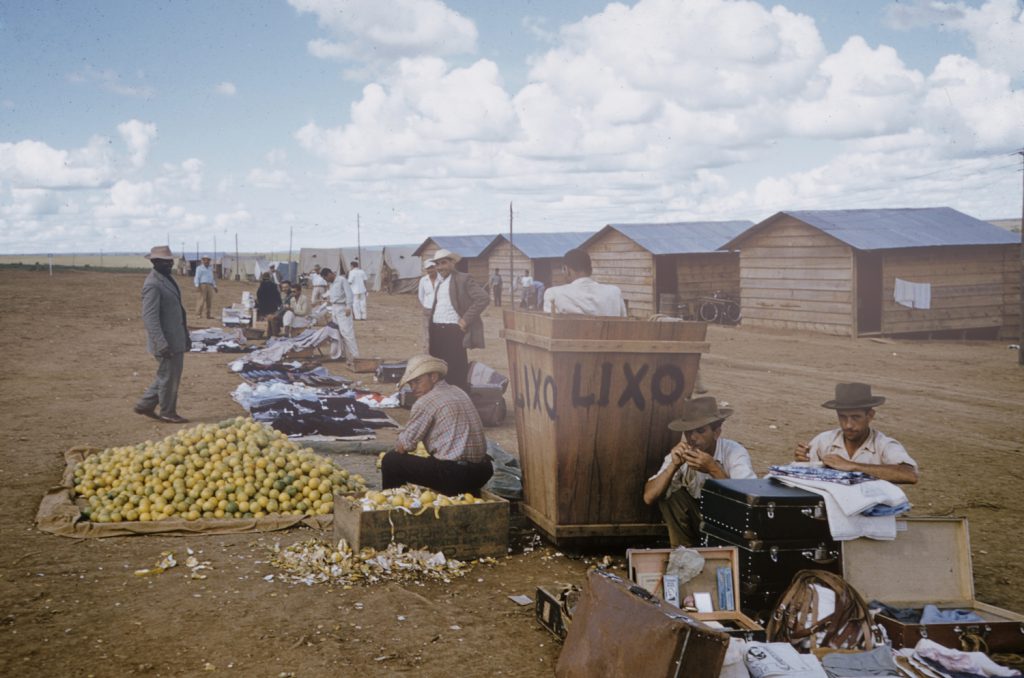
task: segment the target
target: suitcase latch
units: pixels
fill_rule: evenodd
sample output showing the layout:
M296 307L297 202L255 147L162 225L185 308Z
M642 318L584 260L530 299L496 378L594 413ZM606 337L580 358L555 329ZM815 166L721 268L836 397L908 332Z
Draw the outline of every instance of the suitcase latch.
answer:
M767 505L767 509L766 514L769 519L774 519L775 510L776 506L774 502L769 502Z
M825 513L822 506L820 504L813 507L801 509L801 513L807 517L816 520L821 520L825 518Z

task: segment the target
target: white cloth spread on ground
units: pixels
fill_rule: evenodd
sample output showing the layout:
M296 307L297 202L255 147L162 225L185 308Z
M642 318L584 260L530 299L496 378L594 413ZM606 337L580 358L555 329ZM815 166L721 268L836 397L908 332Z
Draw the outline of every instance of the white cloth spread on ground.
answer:
M269 365L279 362L290 352L318 346L327 341L340 342L341 336L337 328L328 325L317 329L307 329L297 336L292 338L272 338L265 348L252 352L245 358L245 362L252 362L264 365Z
M903 306L916 309L930 309L931 301L931 287L930 283L915 283L897 278L895 278L894 291L894 301Z
M999 665L982 652L968 652L947 648L928 639L920 639L912 650L908 648L901 649L897 653L905 657L918 659L923 658L935 661L946 670L984 676L1009 677L1022 675L1019 671Z
M897 506L908 501L904 492L897 486L887 481L879 480L850 485L846 485L781 476L772 476L777 480L786 485L814 492L824 498L830 530L834 540L842 541L865 537L882 540L893 540L896 536L896 519L894 515L882 516L868 516L860 514L876 505Z
M751 678L828 678L817 657L811 654L800 654L794 647L787 643L767 643L751 642L746 645L745 662Z

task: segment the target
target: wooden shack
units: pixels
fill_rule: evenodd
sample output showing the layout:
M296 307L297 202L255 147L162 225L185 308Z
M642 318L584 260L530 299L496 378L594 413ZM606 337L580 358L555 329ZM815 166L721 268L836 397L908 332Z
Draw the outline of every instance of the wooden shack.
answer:
M880 209L778 212L725 244L740 251L740 282L744 324L821 332L844 336L912 334L957 337L1013 337L1019 325L1019 236L947 207L914 209Z
M482 255L487 257L490 273L498 269L503 279L506 292L510 289L510 281L517 285L525 270L536 280L543 282L546 287L565 284L569 282L562 268L562 257L567 251L580 247L585 240L591 236L593 232L562 232L560 233L514 233L510 244L508 234L501 234L490 243Z
M488 246L498 236L492 235L456 235L432 236L428 238L416 248L412 255L420 257L423 262L433 257L435 252L440 249L446 249L462 257L456 265L457 270L468 273L481 285L485 284L489 277L487 257L483 253Z
M737 296L739 292L739 257L735 251L720 251L727 242L753 225L751 221L710 221L642 224L608 224L580 246L590 254L593 267L593 279L618 286L622 291L630 316L646 318L656 313L676 315L680 304L692 302L718 291Z

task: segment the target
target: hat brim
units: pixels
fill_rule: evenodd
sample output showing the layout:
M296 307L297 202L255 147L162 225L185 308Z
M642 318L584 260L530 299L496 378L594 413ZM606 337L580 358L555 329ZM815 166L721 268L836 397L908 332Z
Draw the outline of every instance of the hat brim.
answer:
M876 396L867 401L853 402L840 402L834 399L824 402L821 406L828 409L839 410L845 410L868 409L885 404L886 398L882 396Z
M725 420L735 412L730 408L720 408L715 414L688 420L681 417L674 420L668 424L668 428L673 431L684 432L694 430L715 422Z
M447 367L441 369L436 365L431 366L429 363L424 365L418 366L412 370L407 370L399 382L397 387L399 390L413 380L425 374L434 373L439 374L442 379L446 377L447 371Z

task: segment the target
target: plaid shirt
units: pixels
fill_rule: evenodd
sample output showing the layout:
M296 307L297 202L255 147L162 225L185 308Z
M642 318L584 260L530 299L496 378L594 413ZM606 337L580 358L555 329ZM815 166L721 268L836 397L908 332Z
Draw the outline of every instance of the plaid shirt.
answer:
M475 407L467 394L461 389L441 380L425 395L417 400L412 408L410 421L397 438L406 449L413 449L420 440L436 459L476 463L486 459L486 441L481 420Z

